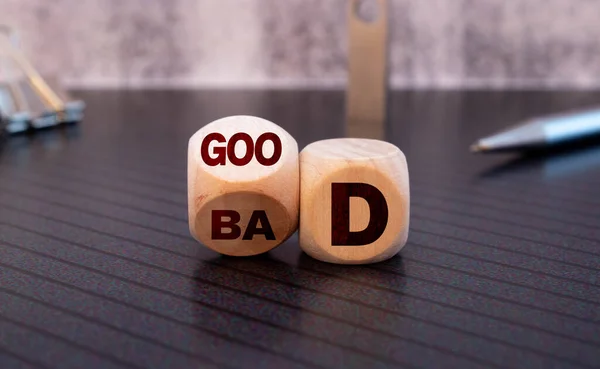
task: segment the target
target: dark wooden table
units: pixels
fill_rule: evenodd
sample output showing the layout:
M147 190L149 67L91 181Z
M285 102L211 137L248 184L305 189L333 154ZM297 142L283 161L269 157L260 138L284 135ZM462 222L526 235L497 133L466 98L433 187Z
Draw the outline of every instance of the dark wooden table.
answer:
M234 114L257 115L276 122L296 137L301 148L315 140L343 136L344 95L338 91L214 91L194 92L140 91L135 92L83 91L74 93L87 101L86 120L78 126L9 139L0 153L0 368L14 368L344 368L600 368L600 145L585 146L547 156L520 158L516 155L472 156L467 148L475 139L529 116L600 104L600 92L396 92L391 96L388 138L407 154L411 179L411 228L408 244L396 258L377 265L353 267L324 264L300 253L296 236L265 256L243 259L222 257L202 247L190 237L187 222L186 173L187 140L198 128L215 119Z

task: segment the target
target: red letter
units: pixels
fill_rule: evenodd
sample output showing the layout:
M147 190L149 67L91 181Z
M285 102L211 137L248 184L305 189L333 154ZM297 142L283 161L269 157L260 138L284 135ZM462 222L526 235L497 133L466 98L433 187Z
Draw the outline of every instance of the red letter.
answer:
M243 166L249 163L252 158L254 154L254 147L252 139L248 134L244 133L235 133L230 139L227 146L227 154L231 163L237 166ZM242 140L246 145L246 154L241 158L236 157L235 150L235 146L238 140Z
M240 237L241 231L240 227L236 225L240 220L240 215L237 211L231 210L212 210L212 233L211 238L214 240L227 240L236 239ZM222 233L222 229L225 227L229 228L232 231L228 233ZM222 219L224 216L229 217L229 221L225 222Z
M388 220L388 210L387 203L382 193L375 187L369 184L363 183L332 183L332 206L331 210L332 220L332 246L357 246L370 244L378 239L384 233ZM350 232L350 197L360 197L364 199L368 202L370 211L370 217L368 225L364 230L356 232Z
M255 154L258 162L265 166L270 166L276 163L280 159L282 152L282 145L280 139L276 134L271 132L267 132L259 136L256 143L256 147ZM271 158L268 159L264 157L263 152L263 144L268 140L272 140L274 147L274 152Z
M213 152L218 155L214 158L210 157L208 151L210 142L215 141L222 143L226 141L223 135L219 133L211 133L204 138L201 147L201 156L203 160L207 165L212 166L221 165L225 165L226 161L226 153L224 147L214 147Z

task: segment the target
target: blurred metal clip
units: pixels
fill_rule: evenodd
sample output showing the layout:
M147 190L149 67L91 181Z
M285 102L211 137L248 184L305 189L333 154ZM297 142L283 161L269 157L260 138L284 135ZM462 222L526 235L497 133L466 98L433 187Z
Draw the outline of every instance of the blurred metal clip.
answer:
M85 104L82 100L74 100L56 84L52 89L47 82L38 72L20 50L17 32L9 26L0 25L0 30L6 37L8 42L0 42L0 54L2 54L4 71L3 75L5 79L0 86L0 109L6 122L6 131L11 134L50 127L65 123L75 123L82 120ZM14 72L15 64L25 77L21 77Z

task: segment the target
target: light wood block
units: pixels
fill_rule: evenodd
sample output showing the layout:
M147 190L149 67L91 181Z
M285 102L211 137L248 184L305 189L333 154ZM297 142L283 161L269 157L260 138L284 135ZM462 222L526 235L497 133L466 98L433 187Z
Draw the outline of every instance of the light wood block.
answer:
M400 149L387 142L370 139L339 138L315 142L305 147L300 154L300 179L301 177L299 239L301 248L310 256L322 261L341 264L362 264L379 262L390 258L397 254L406 243L408 235L410 210L409 177L406 159Z
M294 138L281 127L264 119L251 116L232 116L217 120L203 127L190 138L188 148L188 194L189 226L192 236L202 244L224 255L239 256L257 255L269 251L283 242L297 230L299 201L299 176L298 145ZM248 152L248 144L252 149Z
M388 68L388 0L347 0L348 49L348 81L346 93L346 136L376 139L382 139L385 135L385 126L387 114ZM375 20L362 19L359 13L359 7L363 3L370 3L375 9Z

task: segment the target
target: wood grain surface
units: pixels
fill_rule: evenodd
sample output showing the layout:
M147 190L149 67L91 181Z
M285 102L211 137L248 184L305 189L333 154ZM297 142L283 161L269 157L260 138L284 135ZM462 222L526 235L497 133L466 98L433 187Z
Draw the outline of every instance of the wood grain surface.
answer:
M188 146L187 174L188 190L188 215L191 234L204 245L224 255L237 256L257 255L270 250L288 239L297 229L299 212L299 178L298 145L294 138L277 124L259 117L238 115L224 117L208 123L191 136ZM262 140L265 134L275 136L268 140ZM237 141L236 136L247 139ZM275 159L270 165L268 159Z
M388 0L367 1L355 0L348 0L347 5L348 31L348 78L346 90L346 135L350 137L357 137L377 139L384 138L385 122L387 114L387 97L389 77L388 72L389 57L388 20Z
M300 218L299 243L305 253L322 261L343 264L365 264L379 262L389 259L398 253L405 244L408 236L410 207L409 172L404 155L399 148L385 141L369 139L343 138L339 139L321 140L307 145L300 154Z
M189 234L187 210L187 144L190 136L207 123L227 115L249 114L277 122L298 141L299 150L318 140L340 137L344 134L344 91L73 91L73 96L87 101L86 118L82 124L9 139L0 151L0 366L4 369L27 367L60 369L81 368L369 368L595 368L600 366L600 291L598 273L600 266L600 148L597 144L551 155L522 158L516 155L472 156L467 148L475 139L528 117L595 105L600 99L600 92L484 92L393 92L387 140L404 151L410 173L411 208L409 241L396 257L373 265L351 266L322 263L300 252L297 234L266 255L247 258L224 257L200 245Z

